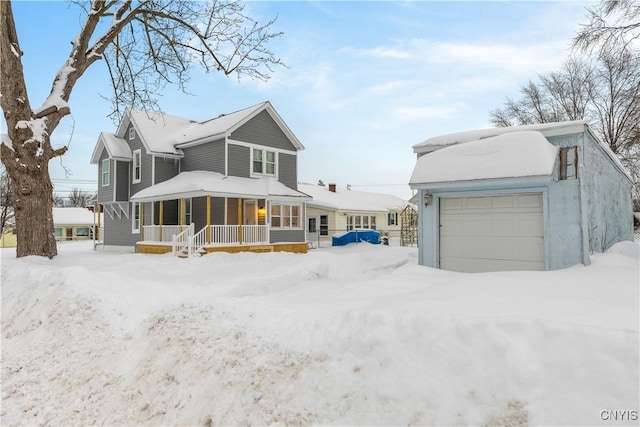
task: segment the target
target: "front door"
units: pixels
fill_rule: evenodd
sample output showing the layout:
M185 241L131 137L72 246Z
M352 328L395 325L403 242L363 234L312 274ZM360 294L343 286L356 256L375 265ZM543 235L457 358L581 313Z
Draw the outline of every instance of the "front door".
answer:
M315 216L311 217L306 218L308 222L307 233L307 241L314 242L318 243L318 218Z

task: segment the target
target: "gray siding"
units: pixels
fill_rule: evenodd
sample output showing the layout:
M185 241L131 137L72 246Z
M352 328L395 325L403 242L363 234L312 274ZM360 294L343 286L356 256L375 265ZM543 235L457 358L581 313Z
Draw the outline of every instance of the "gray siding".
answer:
M127 246L134 246L139 239L140 235L132 233L132 222L131 217L127 218L123 215L119 219L115 214L113 220L107 213L104 216L105 225L104 223L104 245Z
M227 205L227 225L234 225L239 224L238 217L238 198L228 198Z
M98 166L98 201L101 203L113 201L113 175L114 161L110 159L110 174L109 178L110 182L108 186L102 186L102 161L108 158L108 152L104 148L100 156L100 160Z
M291 242L302 242L306 241L305 237L305 233L304 229L298 230L283 230L271 229L270 236L270 243Z
M206 197L199 197L195 198L192 198L192 221L195 225L195 232L199 231L206 226L207 222L206 211Z
M278 153L278 180L288 187L292 188L297 190L297 156L289 154L283 153Z
M116 183L116 201L129 201L129 175L130 167L131 163L123 161L114 161L116 164L116 177L115 175Z
M129 130L131 126L130 124L125 133L125 140L129 145L132 153L136 150L141 149L141 179L140 183L133 183L133 171L131 171L131 177L130 194L132 195L152 185L152 166L153 156L147 153L145 148L136 131L136 137L132 140L129 140ZM130 165L130 168L133 168L133 160Z
M184 149L184 157L182 160L182 171L195 171L197 170L217 172L223 174L225 173L225 147L224 138L216 141L210 142Z
M250 157L251 153L249 147L241 146L232 144L228 144L228 175L249 178L250 176Z
M155 156L155 180L154 184L158 184L176 176L180 170L180 160L178 159L159 157ZM147 173L151 174L150 169Z
M232 133L229 137L232 139L284 150L297 150L267 111L262 111L248 122Z
M216 225L225 225L225 199L218 197L211 197L211 224Z

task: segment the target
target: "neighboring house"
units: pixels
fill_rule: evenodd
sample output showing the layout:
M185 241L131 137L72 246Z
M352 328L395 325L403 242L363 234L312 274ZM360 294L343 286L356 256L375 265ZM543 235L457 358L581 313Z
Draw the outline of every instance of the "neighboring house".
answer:
M15 228L12 226L6 226L0 230L0 248L9 247L17 247L17 237Z
M489 129L452 134L431 138L413 147L418 157L410 182L411 188L418 190L419 222L419 263L426 266L458 271L473 272L509 270L554 270L580 263L588 266L592 252L602 252L618 241L633 239L631 190L632 180L610 149L598 140L584 120L568 122Z
M101 213L99 218L97 213L95 213L89 209L80 207L69 207L65 208L53 208L54 233L57 241L74 240L87 240L94 239L94 233L97 240L100 240L99 232L95 233L98 227L103 221Z
M398 197L387 194L338 189L333 183L327 186L321 185L299 184L298 189L314 198L307 203L307 239L311 242L331 241L332 235L354 229L372 229L380 231L381 236L387 236L391 238L400 238L402 211L411 204Z
M104 213L104 247L134 247L140 252L158 253L183 251L189 253L200 250L238 250L306 252L304 225L305 202L311 198L297 190L297 153L304 147L268 101L248 108L203 122L198 122L164 114L128 109L115 133L101 132L90 162L98 165L99 178L98 206Z

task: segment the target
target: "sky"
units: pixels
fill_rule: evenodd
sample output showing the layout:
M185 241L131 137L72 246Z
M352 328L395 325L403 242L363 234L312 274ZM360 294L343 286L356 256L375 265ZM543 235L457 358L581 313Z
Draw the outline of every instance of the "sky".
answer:
M640 392L638 242L619 242L603 254L593 254L589 267L579 265L556 271L531 271L466 274L418 266L416 247L401 247L393 239L390 246L363 243L313 249L307 253L218 253L184 259L169 255L130 254L94 251L92 241L59 243L59 255L52 260L41 257L15 258L15 248L0 248L2 267L2 425L200 426L204 425L367 426L638 426Z
M269 100L305 148L298 157L298 181L308 183L335 183L341 188L389 193L407 199L412 195L408 184L416 159L411 147L427 138L449 133L491 127L490 111L501 106L507 97L517 97L520 86L538 74L557 70L570 53L570 41L585 20L585 8L595 2L549 1L538 2L386 1L363 2L323 1L256 1L246 3L246 13L263 23L277 16L272 30L285 33L268 46L288 67L277 67L267 82L208 74L194 68L186 95L169 86L158 101L162 110L169 114L202 121ZM54 146L70 145L68 153L50 164L55 193L64 196L74 187L97 190L97 166L89 164L91 154L101 131L115 132L117 125L108 118L110 104L102 96L110 94L104 63L98 62L78 81L70 100L72 115L64 120L52 136ZM70 41L77 33L81 24L80 9L66 2L16 1L13 6L32 108L40 107L49 93L54 76L70 52Z

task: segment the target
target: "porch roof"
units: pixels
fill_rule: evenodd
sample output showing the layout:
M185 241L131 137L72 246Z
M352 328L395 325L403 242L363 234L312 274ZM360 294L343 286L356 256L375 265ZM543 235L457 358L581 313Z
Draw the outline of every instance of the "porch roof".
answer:
M306 201L313 199L308 195L292 189L271 177L255 178L247 178L232 176L226 176L219 173L207 171L191 171L183 172L168 180L152 186L138 192L131 197L132 202L147 202L205 196L243 198L258 198L284 200Z

